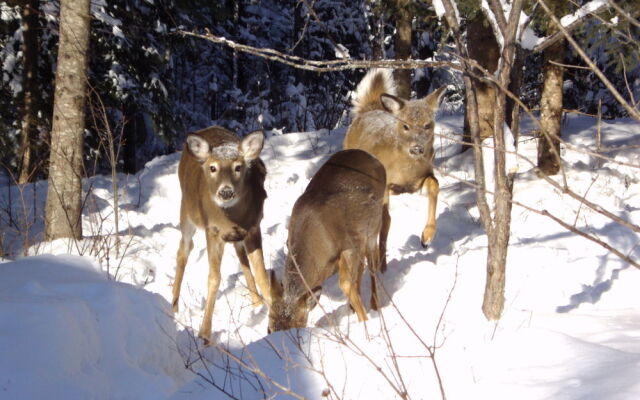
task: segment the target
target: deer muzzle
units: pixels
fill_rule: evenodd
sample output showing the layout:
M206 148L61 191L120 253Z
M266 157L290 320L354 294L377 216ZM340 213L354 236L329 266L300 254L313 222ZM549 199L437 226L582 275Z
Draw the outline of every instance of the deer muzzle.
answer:
M423 146L419 144L414 144L416 145L412 145L409 149L409 153L412 155L417 156L424 154L425 151L424 146Z
M232 200L235 196L235 191L229 186L225 186L221 188L220 188L217 193L218 197L223 201L228 201Z

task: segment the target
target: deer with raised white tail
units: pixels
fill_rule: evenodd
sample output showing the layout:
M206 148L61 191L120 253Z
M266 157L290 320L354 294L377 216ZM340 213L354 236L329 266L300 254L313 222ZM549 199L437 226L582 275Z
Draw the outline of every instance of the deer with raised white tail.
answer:
M205 230L209 269L207 299L199 335L207 344L211 333L211 320L220 280L220 265L225 244L229 242L233 243L255 307L263 302L256 288L256 280L267 306L270 302L269 284L264 265L260 224L263 214L263 205L266 195L264 188L266 169L259 156L264 144L264 134L260 131L252 132L242 140L235 134L221 127L214 126L188 134L178 169L178 173L182 195L180 211L180 228L182 236L177 254L177 263L172 302L173 310L177 312L181 285L188 257L193 247L193 236L197 229Z
M347 132L343 145L345 149L362 149L372 154L384 165L387 175L387 186L390 194L413 193L425 187L429 201L427 223L421 235L422 246L427 247L434 238L436 230L436 209L439 186L433 172L435 115L446 87L440 88L423 98L415 100L404 100L395 96L396 91L391 69L372 69L365 76L356 89L352 109L353 121ZM383 231L388 231L388 227L383 227Z
M386 234L381 233L387 207L386 173L382 164L369 153L359 150L347 150L336 153L319 169L293 207L288 229L288 254L285 264L283 281L279 281L271 270L271 307L269 311L269 332L306 326L309 312L316 303L319 290L323 282L338 271L339 285L358 317L358 321L365 321L367 317L360 295L360 285L366 259L371 275L371 308L378 309L375 278L376 274L386 263Z

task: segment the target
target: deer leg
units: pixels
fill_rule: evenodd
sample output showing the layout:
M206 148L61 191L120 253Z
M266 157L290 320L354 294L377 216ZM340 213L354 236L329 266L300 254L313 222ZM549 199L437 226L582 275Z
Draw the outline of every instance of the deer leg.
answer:
M209 265L208 288L207 298L202 322L198 336L204 340L207 345L211 335L212 315L221 278L220 269L220 265L224 248L224 244L218 236L217 230L207 228L206 232L207 248Z
M187 219L183 219L180 225L181 233L181 238L176 258L176 269L173 287L173 295L172 304L173 312L177 314L179 307L179 297L181 286L188 257L193 247L193 236L196 230L195 226Z
M381 267L381 251L378 243L374 241L375 242L371 243L367 252L367 257L369 269L371 280L371 297L370 301L371 309L378 310L378 306L377 289L376 280Z
M247 254L244 243L240 242L234 242L234 247L240 263L241 268L243 273L249 290L251 295L253 307L259 306L262 302L259 294L258 293L253 275L252 275Z
M424 248L429 246L435 235L436 229L436 212L437 200L439 192L439 186L438 181L434 176L429 176L424 180L423 187L426 189L428 201L428 217L426 225L422 233L421 242Z
M372 270L370 270L371 286L371 297L370 299L371 309L375 310L379 310L379 300L377 292L377 282L378 276L376 272Z
M379 250L378 248L380 254L379 269L381 273L385 273L387 268L386 255L386 251L388 234L391 220L389 210L389 191L386 191L383 206L382 219L382 223L380 232L379 237Z
M356 251L352 250L347 250L341 253L339 261L339 286L349 300L350 304L355 311L360 322L367 320L367 316L358 291L359 283L362 273L362 259Z
M266 306L271 306L271 293L270 289L269 278L266 272L262 247L262 240L261 231L259 226L251 229L245 239L244 243L246 251L251 262L251 266L255 280L260 290Z

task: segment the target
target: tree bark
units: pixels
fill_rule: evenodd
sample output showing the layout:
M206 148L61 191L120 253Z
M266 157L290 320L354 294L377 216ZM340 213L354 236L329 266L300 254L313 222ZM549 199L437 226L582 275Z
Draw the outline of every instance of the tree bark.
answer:
M408 9L407 2L403 0L396 1L396 18L395 23L396 29L396 33L394 41L395 57L397 59L406 60L411 58L412 36L412 16ZM394 73L397 89L397 96L408 100L411 96L411 69L397 69Z
M482 12L478 12L476 16L468 22L467 31L467 44L469 57L491 73L495 72L497 68L500 55L500 49L492 29ZM473 81L476 94L478 111L478 117L480 125L480 135L481 139L485 139L494 135L494 112L496 105L496 90L492 85L478 79L471 77ZM470 142L470 131L468 114L470 110L467 102L465 109L465 118L464 123L465 141ZM466 150L465 146L462 151Z
M38 136L37 125L37 108L38 68L38 24L39 0L24 0L21 13L23 40L21 47L23 55L23 107L22 111L23 115L20 136L20 158L18 183L23 184L35 180L37 166L33 157Z
M506 263L509 242L514 179L516 171L507 171L506 164L506 141L504 128L506 120L507 97L505 92L496 90L494 117L494 168L495 187L493 227L488 231L487 278L482 309L485 316L488 320L499 320L504 308L504 295L506 280ZM500 56L502 60L497 71L498 81L501 87L509 87L517 51L516 36L520 15L524 0L513 0L508 20L500 27L504 41L504 45ZM504 15L500 2L496 0L488 0L496 17Z
M81 212L83 163L83 133L85 125L86 79L90 21L90 0L62 0L60 4L60 34L55 87L48 189L45 214L45 240L51 240L63 237L68 237L78 239L82 238Z
M543 55L543 70L544 82L540 105L541 109L540 122L542 131L538 143L538 156L537 165L541 173L548 175L554 175L559 172L561 163L560 152L561 123L563 103L563 78L564 68L554 63L563 63L566 45L565 40L561 39L544 50ZM555 15L559 16L563 15L566 9L565 1L557 0L549 3ZM552 35L559 30L551 19L548 23L547 36Z
M371 25L372 47L372 60L381 60L385 58L385 54L384 35L384 25L382 16L374 15L373 20Z

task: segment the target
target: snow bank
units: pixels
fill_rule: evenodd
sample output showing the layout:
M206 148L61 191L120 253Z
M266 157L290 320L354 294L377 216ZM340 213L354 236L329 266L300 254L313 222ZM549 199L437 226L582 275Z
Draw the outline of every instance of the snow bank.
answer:
M168 315L169 305L159 296L122 283L108 281L98 267L85 258L70 256L36 256L17 261L0 264L0 355L0 385L3 398L26 399L32 398L155 399L165 397L175 389L184 373L184 365L175 349L176 326Z

